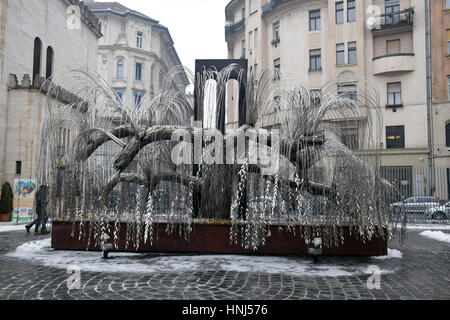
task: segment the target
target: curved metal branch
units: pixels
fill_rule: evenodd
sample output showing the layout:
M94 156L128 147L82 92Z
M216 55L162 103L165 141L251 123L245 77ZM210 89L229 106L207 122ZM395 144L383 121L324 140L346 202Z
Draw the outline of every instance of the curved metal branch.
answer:
M116 173L105 186L103 190L103 205L106 205L107 201L109 195L116 185L120 182L129 182L137 184L142 186L146 186L152 189L159 183L162 181L168 181L180 183L188 186L192 183L196 188L200 186L203 182L203 180L197 178L189 175L178 172L163 172L156 175L149 180L146 176L143 176L132 173Z

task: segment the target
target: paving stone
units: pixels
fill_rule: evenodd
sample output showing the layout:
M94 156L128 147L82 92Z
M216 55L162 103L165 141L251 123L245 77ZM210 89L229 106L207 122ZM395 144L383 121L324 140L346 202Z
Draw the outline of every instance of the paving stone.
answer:
M240 300L263 299L278 299L299 300L303 299L368 300L379 299L383 300L426 299L450 299L450 280L447 273L450 260L450 245L420 236L418 231L408 231L408 238L403 246L396 241L390 243L388 247L399 250L404 254L402 259L375 260L368 257L321 257L318 264L335 265L343 268L371 264L377 265L384 270L394 270L390 273L381 275L381 290L368 290L367 285L368 275L329 277L314 276L301 274L295 275L239 272L219 270L215 271L176 272L147 274L129 273L108 273L82 272L82 289L67 291L67 275L64 270L45 266L40 266L24 260L6 257L5 254L14 250L17 246L37 239L16 231L1 234L4 241L0 241L0 299L32 300L37 299L52 300L56 299L85 300L99 299L103 300L152 299L156 300L165 299L181 300L185 299L204 300L236 299Z

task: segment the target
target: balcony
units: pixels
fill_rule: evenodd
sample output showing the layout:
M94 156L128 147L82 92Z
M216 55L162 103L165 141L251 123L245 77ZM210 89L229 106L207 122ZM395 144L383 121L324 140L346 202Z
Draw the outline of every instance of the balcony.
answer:
M373 33L378 33L383 32L388 30L395 31L400 28L401 30L411 28L413 27L414 17L414 9L410 8L408 9L393 13L387 13L377 16L373 17L372 21L372 26L371 28Z
M292 0L273 0L269 2L261 8L262 10L262 15L263 17L273 11L278 7L282 5L294 1Z
M390 73L399 72L410 72L415 71L415 57L414 53L399 53L395 54L390 54L377 57L373 58L373 75L382 75Z
M245 19L243 19L238 22L225 26L225 36L228 37L234 33L244 29L245 27Z

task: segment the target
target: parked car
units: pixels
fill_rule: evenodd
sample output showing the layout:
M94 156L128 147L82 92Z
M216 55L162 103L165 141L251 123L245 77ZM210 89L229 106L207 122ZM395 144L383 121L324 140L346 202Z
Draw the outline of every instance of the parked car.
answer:
M430 219L439 219L441 220L450 218L450 201L445 204L440 206L436 206L428 209L425 213L425 216Z
M391 206L394 210L400 210L408 213L423 214L429 209L435 208L440 206L439 200L437 197L423 196L412 197L408 198L401 202L392 203Z

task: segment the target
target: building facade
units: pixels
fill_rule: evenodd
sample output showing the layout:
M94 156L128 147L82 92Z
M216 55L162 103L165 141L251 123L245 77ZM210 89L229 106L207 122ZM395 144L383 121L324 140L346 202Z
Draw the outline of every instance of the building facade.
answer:
M352 74L364 77L378 89L381 112L383 116L382 130L379 145L383 170L396 172L390 179L394 183L408 187L405 196L426 194L430 192L424 177L413 172L413 167L429 167L429 149L427 114L427 91L425 2L421 0L313 0L306 1L291 0L233 0L227 5L225 34L229 58L247 58L251 70L256 74L265 68L279 68L294 76L297 81L307 85L312 90L317 90L333 79L348 74ZM352 136L353 150L362 148L357 127ZM349 135L342 135L343 144ZM227 118L233 117L229 110Z
M431 58L432 80L432 121L433 139L432 146L434 166L437 168L444 168L446 172L440 172L440 174L446 177L447 183L450 179L450 0L438 0L436 1L431 1L430 20L431 24ZM450 188L448 182L446 188L441 193L441 197L446 197L450 200Z
M97 42L102 33L99 22L83 3L77 0L20 1L0 0L0 170L0 182L8 181L13 185L15 179L35 179L39 156L41 128L45 115L45 93L40 88L45 79L64 71L67 66L74 66L92 70L97 69ZM61 95L54 98L64 104L70 103L69 94L61 88Z
M91 10L102 23L102 32L104 36L99 40L98 59L98 72L116 92L119 99L123 100L129 106L139 106L145 94L152 94L161 89L165 75L170 68L181 64L172 39L168 29L157 21L139 12L130 9L116 2L95 2L91 1L88 5ZM174 81L173 86L183 90L189 83L185 74L180 74Z

